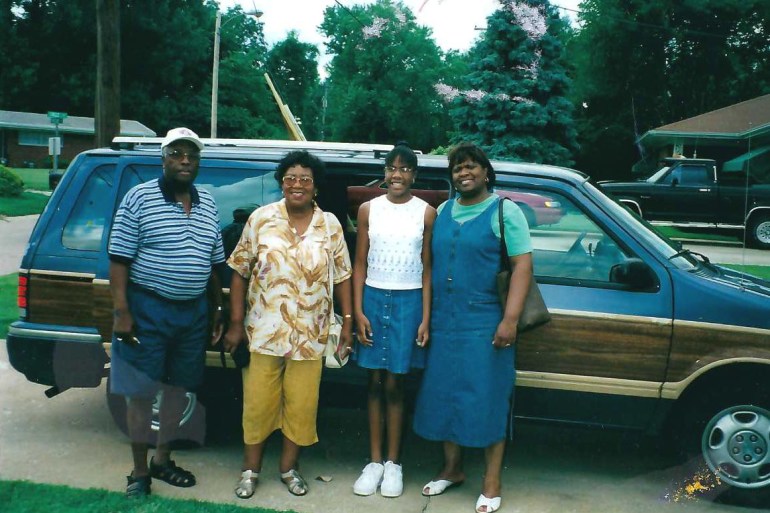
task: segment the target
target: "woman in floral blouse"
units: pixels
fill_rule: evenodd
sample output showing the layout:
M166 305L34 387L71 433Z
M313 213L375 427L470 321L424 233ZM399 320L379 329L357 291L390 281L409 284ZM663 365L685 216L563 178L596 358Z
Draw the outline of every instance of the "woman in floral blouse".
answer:
M253 495L262 463L266 439L274 430L281 429L283 436L280 470L282 480L293 495L305 495L309 489L307 483L298 472L300 448L317 442L316 421L323 354L334 302L328 293L329 265L333 266L334 295L341 307L343 318L340 351L348 352L352 339L352 319L351 264L340 223L334 216L321 210L313 201L324 179L324 164L306 151L293 151L280 161L275 175L282 188L283 199L258 209L251 214L239 242L228 261L234 271L230 289L230 326L223 343L230 353L245 340L251 353L250 363L243 371L243 402L244 457L241 478L235 490L237 497L248 498Z

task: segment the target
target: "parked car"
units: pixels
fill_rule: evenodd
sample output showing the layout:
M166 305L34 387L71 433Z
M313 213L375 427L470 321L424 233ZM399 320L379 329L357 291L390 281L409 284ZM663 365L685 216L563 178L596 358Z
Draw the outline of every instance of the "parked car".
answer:
M588 176L573 170L536 164L495 162L498 192L553 199L564 212L553 224L531 226L535 275L553 318L549 324L522 335L518 341L515 415L524 418L664 434L684 452L700 455L720 480L742 495L770 491L770 282L711 264L680 248L591 184ZM11 324L6 342L11 365L33 382L51 386L49 396L71 387L97 387L108 374L112 319L106 247L116 207L129 187L161 175L159 139L120 139L113 148L85 151L72 162L33 230L19 270L19 320ZM229 213L278 200L282 196L273 175L276 163L288 149L308 147L327 163L328 182L317 202L344 222L350 211L349 186L380 181L384 148L340 144L210 140L203 152L197 184L211 192L220 209L223 229L230 223ZM442 194L453 195L446 177L447 157L420 155L421 178L443 184ZM326 373L323 380L363 385L365 376L352 364ZM223 368L217 348L206 355L210 370ZM195 396L191 396L186 418L196 417ZM354 245L356 233L351 229L346 240ZM119 408L123 401L110 401L111 409ZM209 383L204 388L215 391L217 384Z
M556 224L565 213L559 202L548 196L536 193L501 190L497 191L500 195L511 199L521 208L530 227ZM387 185L383 179L377 179L363 185L352 185L347 187L348 214L352 219L356 219L360 205L365 202L387 193ZM446 180L431 180L418 177L412 188L412 193L436 208L449 198L448 184Z
M770 250L770 184L757 182L754 175L738 172L717 172L716 161L708 159L665 158L661 168L649 178L632 182L601 182L600 186L604 192L613 196L643 218L656 224L686 227L747 230L747 239L754 247Z

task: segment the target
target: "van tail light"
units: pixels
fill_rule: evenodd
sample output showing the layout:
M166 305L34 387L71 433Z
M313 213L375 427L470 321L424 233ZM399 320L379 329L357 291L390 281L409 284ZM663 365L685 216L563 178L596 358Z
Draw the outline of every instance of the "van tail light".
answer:
M25 319L27 315L28 297L28 286L29 278L27 274L19 274L18 278L17 301L17 305L19 309L19 316L21 319Z

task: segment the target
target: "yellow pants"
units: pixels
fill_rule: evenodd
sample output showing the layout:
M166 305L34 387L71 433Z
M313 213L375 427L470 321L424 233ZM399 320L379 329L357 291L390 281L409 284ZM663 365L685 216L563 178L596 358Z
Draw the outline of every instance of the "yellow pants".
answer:
M264 442L273 431L281 429L284 436L299 446L310 446L318 441L316 425L318 406L320 381L322 370L322 360L293 360L252 352L249 365L243 369L243 420L244 444L256 444Z

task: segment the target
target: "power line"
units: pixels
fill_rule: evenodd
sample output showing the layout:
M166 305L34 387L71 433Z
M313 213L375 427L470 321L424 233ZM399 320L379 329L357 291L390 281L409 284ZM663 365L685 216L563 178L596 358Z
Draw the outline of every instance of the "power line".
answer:
M367 26L362 22L360 21L350 9L342 4L341 4L339 0L334 0L336 4L346 11L347 13L361 25L361 27L365 28Z

